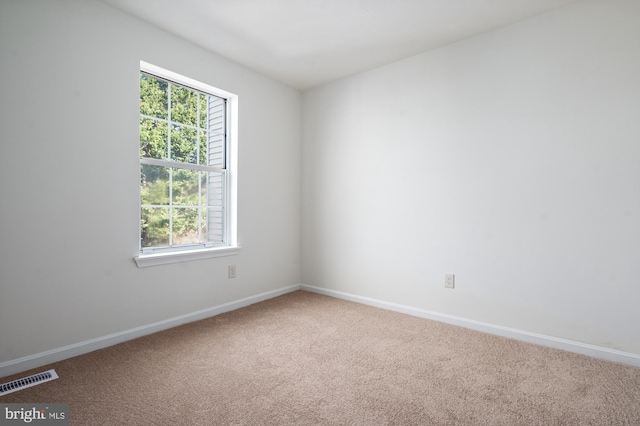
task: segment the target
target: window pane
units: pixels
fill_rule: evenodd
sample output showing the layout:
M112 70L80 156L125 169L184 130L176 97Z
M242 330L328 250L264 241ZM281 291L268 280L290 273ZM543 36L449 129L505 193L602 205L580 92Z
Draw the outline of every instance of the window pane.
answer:
M207 138L207 131L199 131L199 148L198 157L199 159L198 164L204 165L208 165Z
M219 172L208 172L207 195L207 202L208 206L222 206L223 204L224 195L223 191L224 187L224 175Z
M140 121L140 156L143 157L161 159L167 159L167 143L168 123L156 120L141 118Z
M169 246L169 230L170 224L168 207L158 207L154 208L144 207L141 210L141 247L150 247Z
M199 242L199 227L198 208L173 208L173 228L172 245L189 244L194 244Z
M172 205L197 206L200 204L199 196L200 192L199 184L199 173L201 172L190 170L173 168Z
M142 205L169 205L169 171L167 167L155 166L141 164L141 188L140 199Z
M208 203L207 201L208 197L208 193L207 189L208 185L207 180L208 173L206 172L199 172L200 186L200 194L201 194L199 202L199 207L203 208L207 207Z
M208 134L208 157L209 165L225 168L225 142L226 117L225 113L226 105L224 99L214 97L210 96L208 102L208 118L209 122L207 130Z
M209 208L207 218L207 233L208 241L212 242L216 242L220 243L223 242L223 212L222 208Z
M205 242L210 240L208 240L207 229L207 219L208 221L207 214L207 209L205 208L201 208L199 209L200 219L200 242Z
M215 97L213 96L209 96L208 114L207 118L209 122L207 129L210 132L215 135L223 135L225 132L226 122L225 113L226 107L224 99Z
M208 158L209 164L207 165L223 168L225 168L224 136L208 133Z
M194 126L198 126L197 115L197 110L198 104L197 100L198 96L197 92L183 87L171 84L171 121L182 124L186 124Z
M171 159L179 162L196 163L197 157L197 134L195 129L182 127L173 124L171 132Z
M199 126L204 129L208 128L207 127L207 101L208 95L202 94L201 93L199 97L200 101L200 117Z
M140 113L146 115L163 119L167 119L168 107L168 98L167 93L168 84L166 81L160 80L141 72L140 79Z

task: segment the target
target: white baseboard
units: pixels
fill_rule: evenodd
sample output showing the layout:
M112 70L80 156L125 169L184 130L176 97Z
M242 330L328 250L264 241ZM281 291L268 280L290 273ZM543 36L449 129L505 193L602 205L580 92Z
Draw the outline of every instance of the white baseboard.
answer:
M302 284L300 289L312 292L384 309L390 310L414 316L450 324L531 343L585 355L604 360L640 367L640 355L555 337L525 331L477 321L393 303L309 285Z
M87 353L110 346L177 326L211 317L279 296L300 289L301 285L293 285L209 308L146 325L70 345L36 354L0 363L0 378L35 368Z
M158 322L47 351L0 363L0 378L63 360L187 323L211 317L301 289L312 292L410 315L442 322L505 337L590 356L596 358L640 367L640 355L554 337L472 320L351 294L323 288L301 284L282 288Z

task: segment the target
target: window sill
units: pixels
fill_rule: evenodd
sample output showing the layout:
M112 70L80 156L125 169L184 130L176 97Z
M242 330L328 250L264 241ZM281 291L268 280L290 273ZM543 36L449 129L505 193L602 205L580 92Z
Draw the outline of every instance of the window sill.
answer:
M221 247L181 251L140 255L133 258L139 268L175 263L210 258L236 255L241 251L241 246L231 246L227 247Z

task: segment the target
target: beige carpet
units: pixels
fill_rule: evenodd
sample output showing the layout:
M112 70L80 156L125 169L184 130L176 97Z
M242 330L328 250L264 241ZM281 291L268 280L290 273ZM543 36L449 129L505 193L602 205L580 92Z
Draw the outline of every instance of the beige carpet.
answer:
M69 402L72 425L640 425L640 369L572 354L314 294L298 291L272 300L40 368L33 373L54 367L61 378L0 398L0 402ZM0 379L1 383L32 372Z

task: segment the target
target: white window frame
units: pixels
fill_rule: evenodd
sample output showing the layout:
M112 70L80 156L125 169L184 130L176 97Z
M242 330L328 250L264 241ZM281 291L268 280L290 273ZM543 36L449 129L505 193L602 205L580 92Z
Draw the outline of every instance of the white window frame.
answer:
M140 60L140 71L181 85L225 99L227 104L226 125L226 175L224 219L225 227L224 231L226 244L222 246L209 247L195 246L183 246L165 247L155 250L147 250L143 253L139 253L134 259L138 267L145 267L194 260L233 255L238 254L241 248L237 241L237 154L238 150L237 133L238 96L231 93Z

